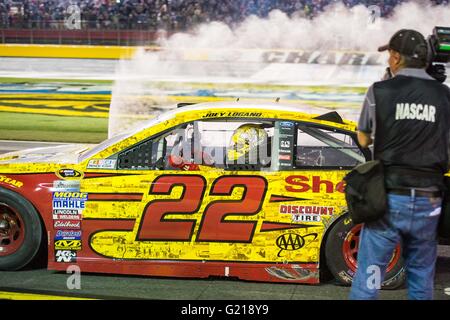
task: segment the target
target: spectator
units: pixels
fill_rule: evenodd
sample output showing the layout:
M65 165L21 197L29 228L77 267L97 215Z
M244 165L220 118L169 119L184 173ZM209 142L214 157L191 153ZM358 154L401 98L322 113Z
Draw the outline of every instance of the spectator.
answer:
M294 15L312 19L325 9L330 4L341 1L349 8L359 4L368 5L378 5L381 9L381 15L385 17L391 14L395 6L403 2L405 0L1 0L0 7L0 27L7 28L62 28L69 15L67 9L69 5L79 5L83 28L96 29L131 29L150 30L181 31L209 21L221 21L231 26L236 25L250 15L265 17L274 9L281 10L290 16ZM435 5L448 5L450 0L429 0Z

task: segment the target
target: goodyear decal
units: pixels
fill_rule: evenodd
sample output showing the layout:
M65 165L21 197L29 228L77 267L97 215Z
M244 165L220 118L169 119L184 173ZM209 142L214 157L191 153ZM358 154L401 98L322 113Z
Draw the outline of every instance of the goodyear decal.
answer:
M12 179L6 176L0 175L0 183L4 183L15 187L20 188L23 186L23 182L22 182L18 180Z

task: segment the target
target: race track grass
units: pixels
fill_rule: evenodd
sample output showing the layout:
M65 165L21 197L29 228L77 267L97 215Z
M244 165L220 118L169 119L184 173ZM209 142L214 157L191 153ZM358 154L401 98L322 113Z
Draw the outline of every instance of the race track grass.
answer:
M40 141L63 142L86 143L99 143L107 138L108 124L108 118L74 117L18 113L0 112L0 140L21 140Z

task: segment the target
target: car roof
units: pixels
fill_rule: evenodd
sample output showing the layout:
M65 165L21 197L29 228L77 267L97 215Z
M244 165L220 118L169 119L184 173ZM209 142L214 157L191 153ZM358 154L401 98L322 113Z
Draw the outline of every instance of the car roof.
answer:
M257 111L264 112L266 110L267 114L288 113L292 113L302 120L317 122L324 122L329 125L348 129L356 126L352 121L346 120L342 121L341 117L336 113L328 109L302 104L289 105L281 103L234 101L228 101L226 102L210 102L191 104L178 104L167 109L168 111L163 112L156 117L142 122L134 127L134 130L119 134L101 143L81 156L81 159L85 159L115 144L121 140L127 139L142 131L152 127L157 124L170 120L179 116L184 118L183 113L208 112L231 110L235 110L245 112L251 111L253 113ZM238 116L233 115L232 118L246 118L246 115ZM330 112L335 114L329 117ZM263 114L262 117L268 116Z
M179 104L179 106L175 112L176 114L180 112L189 111L200 111L218 109L236 109L240 110L245 111L249 109L258 109L264 111L284 111L289 112L304 113L306 117L326 113L330 111L329 109L309 105L305 104L286 104L275 102L260 102L238 101L228 101L224 102L209 102L190 104Z

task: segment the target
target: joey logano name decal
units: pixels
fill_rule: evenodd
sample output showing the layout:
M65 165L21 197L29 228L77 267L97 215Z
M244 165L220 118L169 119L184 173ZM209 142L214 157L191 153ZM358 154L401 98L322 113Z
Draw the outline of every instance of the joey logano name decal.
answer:
M236 112L232 111L234 112L210 112L203 116L203 118L207 118L226 117L261 117L262 115L262 113L256 112Z

